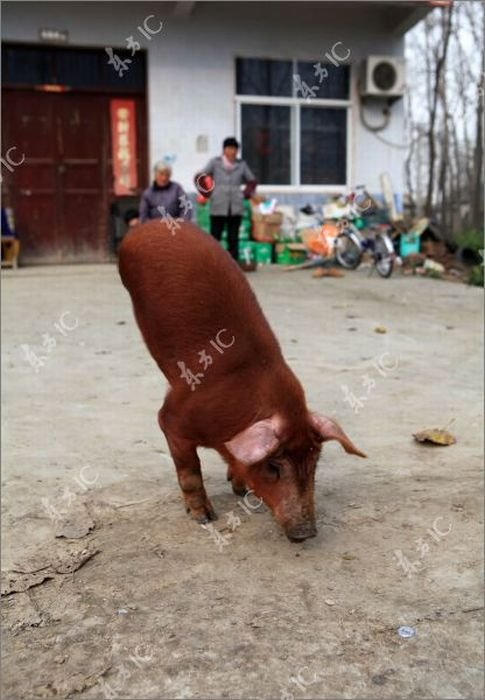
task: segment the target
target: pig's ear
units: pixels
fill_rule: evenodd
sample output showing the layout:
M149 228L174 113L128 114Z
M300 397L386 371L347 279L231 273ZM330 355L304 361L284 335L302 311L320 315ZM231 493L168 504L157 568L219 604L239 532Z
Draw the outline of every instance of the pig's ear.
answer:
M324 441L335 440L339 441L342 446L347 453L354 454L364 458L368 456L358 449L335 421L323 415L311 414L311 418L312 424Z
M225 443L225 446L234 457L241 463L248 465L261 461L269 454L276 449L279 443L279 439L277 433L278 421L275 417L256 422L238 434L229 441Z

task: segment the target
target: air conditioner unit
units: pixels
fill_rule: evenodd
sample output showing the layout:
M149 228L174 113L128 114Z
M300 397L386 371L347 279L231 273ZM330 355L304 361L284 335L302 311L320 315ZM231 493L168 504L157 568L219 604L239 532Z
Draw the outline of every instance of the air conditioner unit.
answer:
M368 56L363 65L363 72L360 87L360 92L363 97L380 97L397 98L403 96L405 89L405 60L403 57L385 56L374 56Z

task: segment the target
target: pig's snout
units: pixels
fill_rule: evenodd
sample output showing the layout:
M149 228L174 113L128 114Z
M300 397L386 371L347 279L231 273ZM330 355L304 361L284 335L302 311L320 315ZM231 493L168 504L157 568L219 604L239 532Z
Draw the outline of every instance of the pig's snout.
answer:
M316 536L317 532L316 522L314 513L313 502L307 503L295 502L296 498L281 501L273 512L276 519L284 531L289 540L293 542L301 542L305 540Z
M316 526L314 522L305 522L285 528L285 533L289 540L293 542L301 542L305 540L316 536L317 532Z

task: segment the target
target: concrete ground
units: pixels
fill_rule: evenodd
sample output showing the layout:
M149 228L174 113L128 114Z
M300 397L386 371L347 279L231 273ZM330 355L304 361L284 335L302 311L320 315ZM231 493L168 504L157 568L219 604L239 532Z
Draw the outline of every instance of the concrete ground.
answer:
M220 517L211 533L188 519L183 510L173 466L155 419L166 385L142 343L115 266L29 268L5 273L3 280L3 576L3 698L257 698L286 700L316 698L483 698L482 575L482 289L434 280L396 276L386 281L359 271L338 279L312 279L310 273L267 269L249 276L289 363L304 384L310 407L337 417L356 444L370 455L366 461L347 455L334 442L325 447L316 478L319 536L300 545L288 542L267 511L232 495L217 453L201 450L206 486ZM456 445L438 447L416 443L411 434L421 429L447 426L457 439ZM410 639L397 634L400 626L412 627Z

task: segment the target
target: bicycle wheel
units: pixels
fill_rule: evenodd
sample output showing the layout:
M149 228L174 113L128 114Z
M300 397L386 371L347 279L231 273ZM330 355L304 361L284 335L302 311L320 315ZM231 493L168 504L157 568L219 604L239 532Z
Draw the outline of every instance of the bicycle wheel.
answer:
M357 238L344 231L344 232L337 236L335 246L335 256L340 265L346 269L356 269L359 265L362 259L362 248Z
M393 245L391 239L385 234L377 234L375 240L374 254L375 260L375 266L379 275L384 278L389 278L393 271L395 255Z

